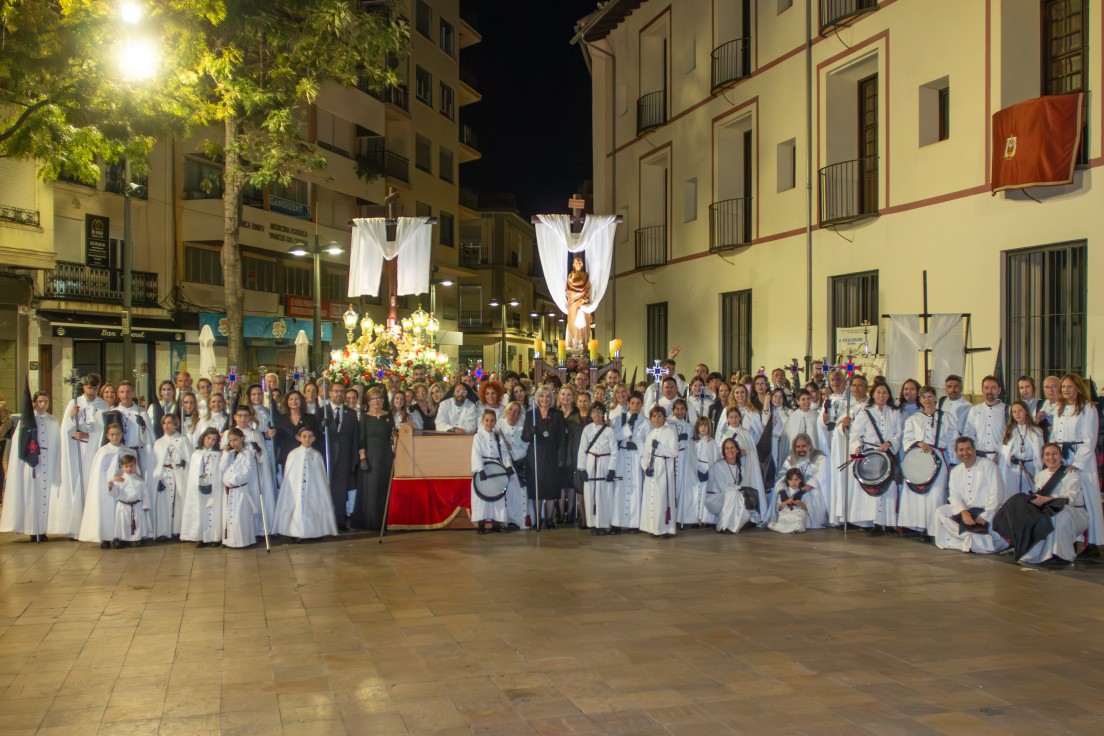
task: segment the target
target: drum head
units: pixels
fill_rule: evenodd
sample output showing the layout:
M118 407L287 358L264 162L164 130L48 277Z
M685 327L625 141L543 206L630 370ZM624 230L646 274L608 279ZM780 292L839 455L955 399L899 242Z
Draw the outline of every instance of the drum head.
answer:
M914 447L906 452L902 460L902 473L910 489L921 494L927 493L939 471L942 463L937 453L929 453L918 447Z
M864 492L871 496L881 496L889 490L893 467L892 459L887 453L879 451L872 451L867 453L860 459L854 461L852 465L852 473Z
M485 461L483 471L487 477L484 481L477 472L473 478L473 492L483 500L489 502L496 502L505 496L509 480L506 470L500 463L493 461Z

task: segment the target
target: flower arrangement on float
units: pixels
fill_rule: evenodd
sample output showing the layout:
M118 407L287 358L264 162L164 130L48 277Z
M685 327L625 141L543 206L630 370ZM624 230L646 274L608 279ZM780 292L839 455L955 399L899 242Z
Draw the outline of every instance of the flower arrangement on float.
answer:
M383 382L397 375L403 388L413 386L415 369L423 370L426 383L444 382L452 368L448 355L422 342L423 331L432 343L439 328L437 320L421 308L389 329L366 316L359 321L361 332L360 338L353 338L359 315L350 306L343 318L347 333L348 343L344 350L332 350L330 366L322 374L327 381L344 385L366 385Z

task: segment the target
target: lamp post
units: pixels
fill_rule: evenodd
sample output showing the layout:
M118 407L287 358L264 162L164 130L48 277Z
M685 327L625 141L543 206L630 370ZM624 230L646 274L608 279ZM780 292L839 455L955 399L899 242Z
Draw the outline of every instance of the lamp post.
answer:
M321 317L321 253L337 256L345 251L337 242L320 243L319 237L316 232L313 238L313 243L309 245L302 243L295 246L288 251L289 254L298 257L310 255L313 260L313 287L312 352L311 359L313 365L319 366L323 364Z
M506 310L507 304L511 307L515 307L519 306L519 302L514 298L507 300L500 300L496 298L490 301L488 305L494 308L501 307L501 351L499 367L500 373L505 371L507 367L507 335L506 328L507 312Z

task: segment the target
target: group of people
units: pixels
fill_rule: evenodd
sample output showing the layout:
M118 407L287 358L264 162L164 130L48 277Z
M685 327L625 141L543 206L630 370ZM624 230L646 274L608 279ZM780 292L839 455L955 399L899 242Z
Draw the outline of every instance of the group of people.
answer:
M627 385L614 367L593 387L585 370L565 384L552 372L538 385L510 370L480 380L459 370L450 376L449 387L417 374L405 389L396 378L364 390L335 384L321 390L313 381L282 396L274 373L237 394L229 406L218 384L183 373L159 386L158 400L140 408L129 383L111 387L90 374L57 423L44 393L34 395L40 458L35 468L11 461L0 531L22 532L41 542L50 534L116 546L177 538L201 545L249 546L265 532L305 539L383 525L395 434L404 423L421 430L473 435L471 518L480 533L577 525L596 535L645 532L662 538L699 526L733 534L754 526L785 534L843 525L928 539L940 547L982 553L1013 549L1018 560L1055 565L1094 554L1104 535L1096 451L1100 415L1081 376L1047 377L1037 398L1033 379L1020 378L1012 405L1003 404L1000 381L991 375L982 381L982 402L964 399L962 378L949 375L941 393L910 378L894 397L884 380L827 370L823 383L798 384L781 368L768 375L720 374L699 363L687 381L669 358L654 382Z

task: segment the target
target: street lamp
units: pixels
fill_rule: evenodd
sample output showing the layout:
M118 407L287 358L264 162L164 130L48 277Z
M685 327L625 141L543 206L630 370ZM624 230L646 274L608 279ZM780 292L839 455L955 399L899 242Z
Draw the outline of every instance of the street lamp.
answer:
M519 301L512 297L505 301L494 298L488 304L493 308L501 308L501 353L499 367L500 373L505 371L507 367L507 337L506 326L507 314L506 309L507 305L515 308L519 306Z
M322 346L321 311L321 257L323 253L336 256L345 251L337 242L320 243L319 236L315 234L311 246L304 243L297 244L288 251L290 255L298 257L311 256L313 260L313 307L312 364L321 366L323 361Z

